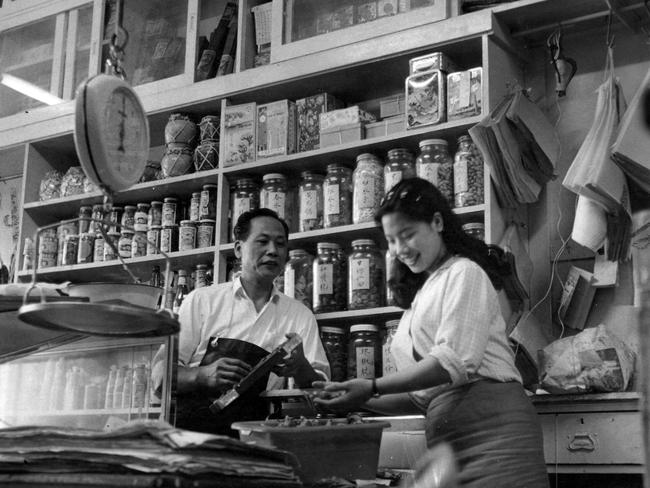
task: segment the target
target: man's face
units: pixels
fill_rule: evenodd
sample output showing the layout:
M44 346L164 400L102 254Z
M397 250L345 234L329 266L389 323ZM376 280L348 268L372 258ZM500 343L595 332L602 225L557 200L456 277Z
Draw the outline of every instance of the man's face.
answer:
M235 241L235 254L241 260L242 270L242 278L249 281L256 281L264 283L271 283L273 279L283 272L288 253L288 245L283 226L278 220L270 217L261 216L253 219L248 237L243 241Z

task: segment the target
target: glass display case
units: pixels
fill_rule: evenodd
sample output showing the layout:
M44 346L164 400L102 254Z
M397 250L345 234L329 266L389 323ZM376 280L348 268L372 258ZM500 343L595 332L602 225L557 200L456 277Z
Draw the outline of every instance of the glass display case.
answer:
M172 414L171 399L173 356L176 350L175 337L125 339L88 337L78 336L74 339L65 341L52 340L54 346L4 362L0 366L0 426L39 425L49 425L95 429L118 426L127 421L137 419L160 419L169 421Z

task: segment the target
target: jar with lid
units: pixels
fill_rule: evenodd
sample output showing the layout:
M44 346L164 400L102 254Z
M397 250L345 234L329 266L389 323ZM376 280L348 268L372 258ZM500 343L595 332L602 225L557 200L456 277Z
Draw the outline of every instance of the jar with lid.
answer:
M268 208L275 211L281 219L286 219L287 213L289 200L288 196L288 186L286 177L279 173L271 173L263 175L263 183L260 195L260 206L263 208Z
M385 278L384 260L374 241L369 239L357 239L352 242L352 251L348 258L348 309L351 310L378 307L384 306Z
M465 207L484 203L484 165L482 156L473 142L469 135L464 135L458 138L458 147L454 157L454 207Z
M201 196L201 192L193 192L191 195L190 203L189 220L195 221L199 221L199 213Z
M244 177L246 178L238 178L235 183L230 195L231 225L231 229L235 229L234 228L240 215L247 211L254 210L260 207L260 194L258 186L252 178Z
M174 197L166 197L163 201L162 209L161 222L163 227L166 226L177 225L178 199Z
M63 244L63 258L62 265L68 265L77 264L78 251L79 241L79 235L69 234L65 236Z
M147 232L140 230L136 230L133 235L131 249L131 257L140 257L146 255L147 245Z
M138 203L136 206L135 216L134 223L134 230L144 232L146 233L148 226L148 216L150 204L146 203Z
M356 224L374 221L374 215L377 210L384 195L384 176L382 162L374 155L367 153L363 153L356 157L356 167L353 174L353 223Z
M216 219L217 184L206 184L202 186L199 209L199 219Z
M122 217L123 209L122 207L113 206L110 210L108 218L110 224L108 232L111 233L111 232L115 233L116 231L119 235L120 229L120 225Z
M286 295L304 303L308 308L312 309L313 281L313 256L308 253L303 249L295 249L289 251L289 259L285 265L284 276L284 292Z
M346 305L346 276L339 253L341 249L338 243L320 242L317 245L317 256L313 263L313 311L316 313L328 312L344 310Z
M207 270L208 266L205 264L197 264L195 272L195 283L194 287L197 288L208 286L207 275Z
M390 350L393 339L400 321L399 319L390 320L385 322L385 329L382 342L382 372L384 376L397 372L395 362Z
M163 202L159 201L152 201L148 212L148 216L147 223L149 228L156 226L162 226L162 214Z
M196 222L189 220L184 220L180 222L179 231L179 251L185 251L190 250L195 248L196 240Z
M132 251L132 244L134 232L130 230L124 230L120 233L120 237L118 243L118 247L119 255L124 258L130 258Z
M147 240L146 255L154 255L159 254L160 242L162 227L158 225L150 226L147 232L146 236Z
M385 254L385 268L386 306L398 306L393 292L389 285L389 281L393 278L393 273L395 272L394 267L396 263L396 256L387 250Z
M478 222L471 222L462 225L462 230L467 234L475 238L480 240L485 241L485 224Z
M166 253L173 252L178 250L178 238L179 234L178 225L174 224L175 225L164 225L161 230L160 245L160 250Z
M382 354L381 344L379 336L379 329L376 325L370 324L358 324L350 327L350 336L348 346L348 379L361 378L376 378L381 376L382 370L381 354Z
M80 234L89 232L92 215L92 206L80 206L78 215L79 219L79 232Z
M325 228L335 227L341 225L348 225L352 223L352 170L345 166L334 163L327 165L327 173L323 184L324 206L323 224Z
M388 151L387 156L387 161L384 167L384 190L386 194L396 184L403 179L414 177L416 176L416 170L413 155L406 148L396 148Z
M91 227L91 231L96 234L101 232L102 222L98 222L103 220L105 216L104 205L102 204L96 204L92 206L92 212L91 217L93 220Z
M104 252L105 240L104 236L100 233L94 235L95 237L93 247L93 262L100 262L104 260Z
M119 232L108 232L106 241L104 244L103 257L103 261L109 261L118 259L120 234Z
M347 346L345 329L339 327L327 326L320 327L320 336L330 367L331 380L339 382L347 380Z
M124 205L124 211L122 215L121 224L121 231L126 228L132 230L134 229L135 219L136 205Z
M420 151L416 159L416 170L417 176L428 181L435 185L453 208L453 158L449 152L448 143L445 139L426 139L419 142Z
M213 245L215 225L215 220L211 219L201 219L198 223L197 228L196 247L200 248L204 247L208 247Z
M323 215L324 211L323 192L323 182L324 178L322 175L309 171L305 171L301 173L302 180L299 185L299 226L298 231L303 232L323 228Z
M86 232L79 234L79 241L77 253L77 258L76 262L80 264L90 263L93 262L95 237L95 234L91 232Z

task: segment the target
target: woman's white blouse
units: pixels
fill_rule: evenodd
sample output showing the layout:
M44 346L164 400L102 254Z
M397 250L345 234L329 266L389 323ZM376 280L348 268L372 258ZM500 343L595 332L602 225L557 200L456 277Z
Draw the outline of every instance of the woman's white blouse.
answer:
M505 330L505 322L501 314L497 293L483 269L471 260L461 257L452 257L432 273L416 295L410 308L404 312L392 343L391 349L398 371L416 363L414 349L421 358L430 355L436 357L452 379L450 384L413 392L411 396L420 407L425 408L434 396L444 390L481 378L486 378L504 382L509 381L522 381L514 362L514 354L508 343Z

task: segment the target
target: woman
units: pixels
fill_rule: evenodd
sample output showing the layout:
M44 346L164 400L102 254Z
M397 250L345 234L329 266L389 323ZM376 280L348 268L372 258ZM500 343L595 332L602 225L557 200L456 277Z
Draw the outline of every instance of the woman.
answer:
M382 225L390 251L397 259L397 272L389 283L401 307L406 308L390 348L398 368L396 373L373 380L355 379L340 383L316 382L314 386L323 390L314 401L332 408L354 408L364 404L367 409L384 413L395 413L395 406L402 410L405 398L426 414L425 428L428 448L442 441L452 445L460 470L459 480L462 487L548 487L548 481L544 461L541 428L535 412L523 389L520 376L514 364L514 355L509 346L495 288L501 288L504 272L484 242L465 234L458 219L440 192L425 179L413 178L403 180L393 187L383 200L375 219Z

